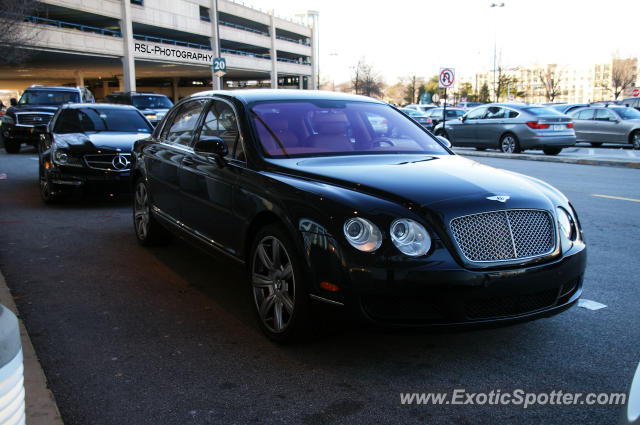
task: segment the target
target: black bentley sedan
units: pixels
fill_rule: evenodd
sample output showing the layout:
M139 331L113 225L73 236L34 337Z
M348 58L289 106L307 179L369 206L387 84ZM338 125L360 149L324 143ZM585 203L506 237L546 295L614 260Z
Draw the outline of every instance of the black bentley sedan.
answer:
M39 157L39 176L41 197L47 203L57 200L63 195L75 189L83 189L87 186L107 185L111 187L117 184L128 191L129 187L131 150L135 141L149 136L154 129L141 112L132 106L99 104L66 104L59 108L48 125L37 126L36 131L40 132Z
M586 248L577 214L564 195L541 180L489 167L457 156L441 141L390 105L365 97L316 91L276 90L209 91L193 95L174 106L149 138L135 142L132 159L134 190L133 220L137 239L143 246L163 240L168 230L246 265L248 272L248 286L261 328L271 339L282 341L304 334L310 321L311 304L316 302L345 307L378 324L415 326L496 323L523 320L557 313L576 303L581 293L586 261Z

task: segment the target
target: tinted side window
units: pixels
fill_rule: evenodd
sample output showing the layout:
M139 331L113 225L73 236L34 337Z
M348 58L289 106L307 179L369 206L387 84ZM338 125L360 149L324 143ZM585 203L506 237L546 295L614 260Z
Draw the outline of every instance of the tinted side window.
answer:
M612 113L604 109L597 109L595 115L595 120L602 121L609 121L614 119Z
M505 110L504 108L496 107L489 107L487 112L486 119L500 119L505 118Z
M482 107L480 108L474 109L468 112L467 117L467 119L481 119L485 117L487 111L487 107Z
M200 133L199 137L218 137L224 141L228 147L229 153L228 157L235 159L241 160L245 159L242 143L240 141L240 133L238 127L237 119L233 110L228 104L222 101L216 100L211 105L206 114Z
M593 113L594 111L589 109L584 110L579 111L573 116L577 119L584 120L589 120L593 118Z
M190 145L200 114L206 102L207 101L202 99L191 101L182 104L176 112L164 126L160 139L168 143L177 144L185 146Z
M513 110L508 110L507 118L514 118L518 117L519 113Z

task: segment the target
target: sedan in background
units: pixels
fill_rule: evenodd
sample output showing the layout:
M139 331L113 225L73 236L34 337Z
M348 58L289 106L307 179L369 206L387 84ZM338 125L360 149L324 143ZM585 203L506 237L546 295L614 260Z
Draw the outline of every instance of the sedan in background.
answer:
M527 149L542 149L546 155L556 155L565 147L574 146L576 142L576 137L571 119L567 116L547 107L525 104L489 104L472 109L456 121L447 121L436 126L434 130L435 134L447 138L454 146L467 147L475 147L479 150L490 148L496 148L505 153L517 153Z
M437 107L437 105L429 104L408 104L410 105L406 105L403 109L412 109L421 112L425 113L429 110Z
M48 125L39 126L35 129L40 133L39 156L39 177L41 198L47 203L53 202L74 189L83 189L88 186L106 185L111 186L120 184L121 188L128 189L131 159L130 154L134 141L149 136L154 128L140 111L132 106L99 104L67 104L60 107Z
M431 119L430 127L427 127L431 130L438 124L443 121L444 108L439 107L429 110L426 115ZM446 107L446 120L455 120L464 115L467 112L463 109L457 108L452 108Z
M457 102L455 106L466 111L474 108L483 104L482 102Z
M167 230L247 267L247 292L260 328L271 340L284 341L312 334L311 313L326 311L311 304L322 303L347 310L374 323L397 326L425 326L499 324L553 315L570 307L580 298L587 254L578 218L568 199L560 191L537 179L483 165L453 154L444 143L392 106L372 98L331 92L262 89L199 92L175 104L151 137L134 143L132 177L134 183L133 228L140 244L149 245L163 240ZM373 127L372 120L385 121L385 127Z
M545 106L553 109L563 114L567 114L572 111L579 108L587 106L587 104L577 103L560 103L556 104L552 104L544 105Z
M640 112L636 109L624 106L608 105L606 106L591 106L578 109L570 113L574 123L577 142L587 142L594 146L600 146L604 143L610 143L631 144L634 149L640 149Z
M427 114L414 109L402 108L401 111L408 115L417 122L424 127L428 129L432 129L433 125L431 120Z

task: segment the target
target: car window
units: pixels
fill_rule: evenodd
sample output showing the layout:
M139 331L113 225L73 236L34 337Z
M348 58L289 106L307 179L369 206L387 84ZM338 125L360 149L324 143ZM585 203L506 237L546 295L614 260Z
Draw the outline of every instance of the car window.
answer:
M227 146L229 153L226 157L241 160L245 160L244 150L240 138L240 134L236 116L232 108L225 101L216 100L210 106L205 116L199 136L200 140L204 137L218 137L224 141Z
M487 109L487 114L485 118L488 119L500 119L505 118L505 108L495 107L492 106Z
M594 111L591 109L583 109L585 110L580 110L572 112L570 115L576 119L583 120L592 120Z
M615 119L615 118L611 112L605 109L596 109L595 114L595 120L600 121L611 121Z
M167 109L172 108L173 104L166 96L162 95L133 95L131 97L132 105L139 109Z
M519 112L512 110L507 110L506 114L505 114L507 118L515 118L519 116Z
M467 119L483 119L485 116L487 112L488 107L478 107L480 108L473 109L467 113Z
M186 146L190 145L200 114L206 102L203 98L183 103L176 112L166 124L162 132L160 139L168 143L177 144Z
M56 121L54 133L102 132L118 132L141 133L151 133L152 129L150 125L141 115L138 111L131 109L127 109L95 107L87 107L83 108L76 108L66 109L62 111Z
M623 119L640 119L640 111L639 113L636 109L629 107L615 107L610 109L614 111L614 112L618 114Z

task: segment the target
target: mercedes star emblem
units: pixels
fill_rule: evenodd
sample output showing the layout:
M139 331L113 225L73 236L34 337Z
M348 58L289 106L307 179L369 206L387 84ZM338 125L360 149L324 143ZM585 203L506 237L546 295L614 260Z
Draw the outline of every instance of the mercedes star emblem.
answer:
M123 170L129 168L130 163L129 159L125 156L118 154L117 153L112 162L112 164L116 170Z

